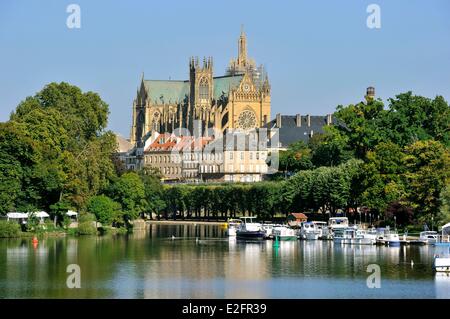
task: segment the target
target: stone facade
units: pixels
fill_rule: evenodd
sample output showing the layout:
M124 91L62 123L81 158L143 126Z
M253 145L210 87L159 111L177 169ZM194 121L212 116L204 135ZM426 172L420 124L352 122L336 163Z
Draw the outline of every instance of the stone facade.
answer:
M263 180L263 175L267 173L268 167L266 161L268 154L268 149L259 139L258 132L252 132L248 133L240 133L228 134L207 145L204 149L204 158L199 167L199 176L202 181L233 182L255 182Z
M270 120L270 110L271 104L269 80L262 67L257 68L255 62L247 57L247 39L245 34L242 30L238 43L238 58L232 60L225 75L216 77L213 74L213 61L211 57L202 59L204 63L200 64L198 58L189 58L189 80L181 81L167 80L146 80L143 75L133 103L132 125L130 141L139 147L152 132L171 133L177 130L188 130L176 135L193 135L194 130L200 131L200 135L213 134L206 133L207 129L214 129L224 133L228 129L239 129L248 131L254 128L264 127Z

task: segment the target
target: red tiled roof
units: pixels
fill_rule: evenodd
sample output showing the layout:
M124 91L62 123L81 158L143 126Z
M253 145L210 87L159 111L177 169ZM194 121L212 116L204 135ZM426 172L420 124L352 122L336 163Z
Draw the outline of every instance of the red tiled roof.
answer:
M201 150L205 145L209 143L212 139L211 137L203 137L196 139L191 136L184 136L178 137L167 133L159 135L156 139L145 151L165 151L178 150L180 151L187 150L191 151L196 150Z
M297 219L307 219L308 217L303 213L290 213L290 215L292 215Z

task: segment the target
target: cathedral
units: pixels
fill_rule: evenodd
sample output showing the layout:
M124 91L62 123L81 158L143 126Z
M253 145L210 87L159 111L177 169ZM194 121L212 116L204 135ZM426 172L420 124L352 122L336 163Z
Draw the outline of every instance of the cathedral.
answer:
M262 66L257 67L255 62L247 56L247 37L242 29L238 42L238 57L231 60L224 76L214 76L213 58L204 58L201 64L198 58L190 57L189 62L189 80L147 80L142 77L133 105L132 124L130 142L139 147L146 138L154 132L163 133L170 133L178 129L188 129L190 135L194 135L194 130L201 130L201 135L207 135L207 129L213 128L225 134L225 130L234 130L247 131L265 126L270 120L270 109L271 105L269 79Z

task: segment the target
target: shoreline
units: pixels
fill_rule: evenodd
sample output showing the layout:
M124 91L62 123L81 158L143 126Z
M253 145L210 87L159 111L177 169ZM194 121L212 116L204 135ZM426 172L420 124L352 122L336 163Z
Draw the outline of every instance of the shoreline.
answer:
M183 224L194 225L198 224L199 225L224 225L228 223L225 221L220 222L218 221L205 221L185 220L148 220L144 222L147 224L154 224L183 225Z

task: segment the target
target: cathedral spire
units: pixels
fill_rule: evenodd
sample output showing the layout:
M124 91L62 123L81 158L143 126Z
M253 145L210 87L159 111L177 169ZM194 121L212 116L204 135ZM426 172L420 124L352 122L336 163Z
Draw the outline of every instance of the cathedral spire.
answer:
M247 43L246 36L245 34L243 25L241 25L241 32L238 43L238 64L242 65L246 65L247 61Z

